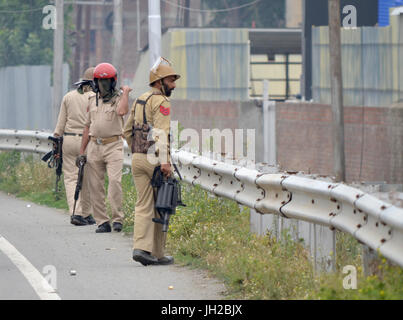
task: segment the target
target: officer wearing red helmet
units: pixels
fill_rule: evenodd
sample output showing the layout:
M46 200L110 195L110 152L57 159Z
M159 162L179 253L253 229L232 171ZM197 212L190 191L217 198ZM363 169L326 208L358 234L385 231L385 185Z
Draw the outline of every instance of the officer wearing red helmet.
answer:
M123 117L128 113L129 108L128 104L130 88L127 86L122 86L122 94L116 89L117 77L117 72L113 65L106 63L101 63L95 67L94 74L95 93L89 97L88 108L88 114L85 128L83 134L80 155L77 159L77 163L83 157L87 148L87 155L86 159L90 178L89 183L91 191L91 202L93 209L93 214L98 226L96 233L111 232L111 222L114 230L118 232L122 230L123 217L122 206L122 191L121 182L123 162L123 148L122 131L124 123ZM107 172L109 181L108 190L108 198L111 205L112 213L112 218L110 222L106 212L104 182L104 176Z

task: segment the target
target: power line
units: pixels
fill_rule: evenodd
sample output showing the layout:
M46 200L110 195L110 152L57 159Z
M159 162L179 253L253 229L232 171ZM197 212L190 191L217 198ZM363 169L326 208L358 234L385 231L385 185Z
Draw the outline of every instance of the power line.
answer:
M249 3L245 4L235 7L223 9L199 9L187 7L174 3L168 0L161 0L164 2L172 6L180 8L185 10L197 12L208 12L215 13L222 12L226 12L234 10L236 10L250 6L251 6L261 1L262 0L256 0Z
M249 3L244 4L239 6L223 9L199 9L183 6L172 2L168 0L161 0L164 2L172 6L180 8L185 10L197 12L209 12L213 13L224 12L241 9L250 6L252 6L257 3L261 1L262 0L255 0ZM6 14L23 13L30 12L39 11L43 9L43 7L39 7L41 8L26 9L18 10L0 10L0 14L2 13ZM64 4L71 4L69 3L76 4L90 5L92 4L101 5L106 4L108 5L110 3L94 2L70 1L72 2L67 2Z
M19 13L32 12L36 11L43 10L43 7L39 8L28 9L18 10L0 10L0 13L11 13L9 14L15 13Z

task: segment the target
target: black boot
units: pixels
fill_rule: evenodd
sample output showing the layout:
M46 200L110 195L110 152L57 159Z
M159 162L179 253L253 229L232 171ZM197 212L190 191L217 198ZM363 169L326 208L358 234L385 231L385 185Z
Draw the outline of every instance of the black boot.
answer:
M95 232L98 233L104 233L111 232L111 227L109 223L110 222L106 222L104 223L100 225L99 225Z
M158 260L157 264L160 265L169 265L174 263L174 258L171 256L165 256L163 257L158 259Z
M87 216L86 218L83 218L87 221L88 225L92 225L97 223L96 222L94 218L93 219L92 215Z
M134 249L133 252L133 260L139 262L145 266L150 265L156 264L158 263L158 259L150 254L149 252L138 249Z
M86 219L79 215L72 215L71 218L71 224L78 226L88 225L88 221Z
M121 232L122 228L122 223L116 222L114 222L113 225L113 230L117 232Z

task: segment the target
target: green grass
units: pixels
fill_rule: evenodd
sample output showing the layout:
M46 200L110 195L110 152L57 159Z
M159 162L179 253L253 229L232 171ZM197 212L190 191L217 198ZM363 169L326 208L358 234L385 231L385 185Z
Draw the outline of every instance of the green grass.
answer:
M49 169L45 163L34 159L32 155L27 156L22 162L21 157L21 153L12 151L14 152L0 152L0 190L13 194L20 198L40 204L60 209L68 210L63 180L63 175L60 180L58 196L54 193L56 179L55 170Z
M287 232L281 235L284 240L280 242L271 233L261 237L249 232L249 209L241 207L233 201L214 197L199 188L184 184L182 191L183 201L187 206L177 208L176 214L172 216L167 241L167 251L175 257L177 263L194 268L202 268L225 283L227 290L226 298L231 299L403 299L403 269L389 264L382 258L376 276L364 277L361 265L361 247L355 239L348 235L338 232L336 237L337 241L336 256L336 273L315 273L307 251L301 244L293 242ZM0 189L36 203L67 210L63 180L60 183L60 200L56 200L54 192L55 171L47 168L46 164L29 156L22 161L19 152L0 152ZM131 235L133 229L134 209L136 194L130 171L122 176L124 223L124 232ZM341 272L346 265L354 265L357 269L358 288L354 290L343 289L343 279L346 275Z

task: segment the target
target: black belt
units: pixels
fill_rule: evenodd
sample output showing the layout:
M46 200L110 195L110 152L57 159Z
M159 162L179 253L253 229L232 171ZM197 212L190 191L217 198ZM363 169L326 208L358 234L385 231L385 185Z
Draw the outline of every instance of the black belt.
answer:
M67 132L63 134L66 136L80 136L81 138L82 134L71 133L67 133Z

